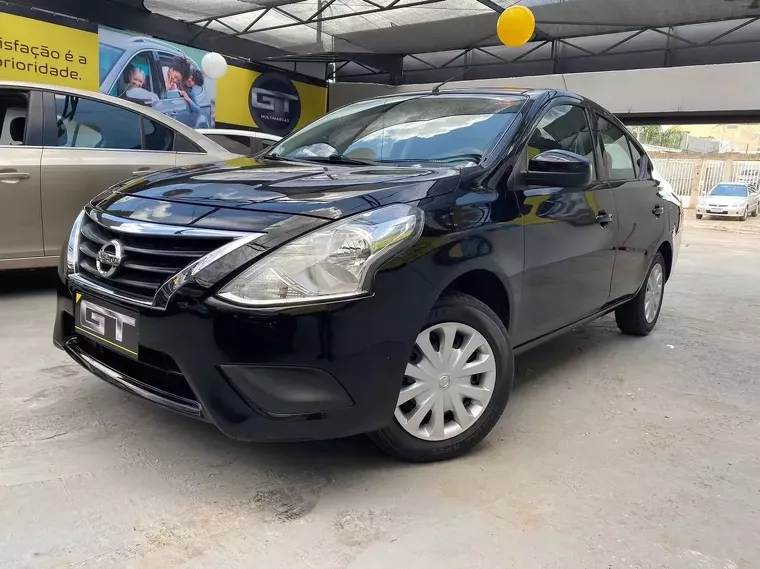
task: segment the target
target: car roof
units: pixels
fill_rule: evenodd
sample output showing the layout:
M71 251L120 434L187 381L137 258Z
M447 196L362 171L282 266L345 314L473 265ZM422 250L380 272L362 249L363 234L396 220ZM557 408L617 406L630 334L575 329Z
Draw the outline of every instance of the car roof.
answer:
M442 88L434 94L443 95L455 94L458 95L513 95L526 96L532 98L542 98L548 96L566 96L585 100L585 98L573 92L554 89L523 88L517 87L484 87L480 88L472 87L468 88ZM411 96L420 96L433 94L433 89L426 90L417 90L392 93L377 98L393 97L406 95Z
M204 128L202 129L195 129L199 132L205 135L215 135L238 136L261 139L275 142L281 140L282 137L257 131L238 129L226 129Z
M204 136L194 129L160 112L145 106L98 92L56 85L20 81L0 80L0 88L13 88L39 90L84 97L123 107L155 120L170 127L200 146L205 150L217 153L230 153L210 139Z

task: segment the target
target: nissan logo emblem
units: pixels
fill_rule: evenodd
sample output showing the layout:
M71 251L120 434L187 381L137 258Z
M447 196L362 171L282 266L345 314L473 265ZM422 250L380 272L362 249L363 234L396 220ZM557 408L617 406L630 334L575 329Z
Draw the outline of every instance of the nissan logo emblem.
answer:
M121 264L123 260L123 246L120 241L114 239L104 244L98 252L96 258L96 266L98 273L104 277L109 278L114 275Z

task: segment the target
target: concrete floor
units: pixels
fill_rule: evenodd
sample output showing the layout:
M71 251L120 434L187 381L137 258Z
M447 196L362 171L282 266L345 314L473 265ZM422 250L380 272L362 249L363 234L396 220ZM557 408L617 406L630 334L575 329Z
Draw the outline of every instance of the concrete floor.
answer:
M760 220L689 222L677 269L666 290L665 303L656 332L643 340L621 336L611 316L518 358L519 384L502 421L475 454L450 463L419 466L397 464L376 453L362 438L317 444L258 445L230 442L211 427L159 410L87 375L50 345L53 299L48 279L0 276L0 410L0 567L276 568L530 568L760 568Z

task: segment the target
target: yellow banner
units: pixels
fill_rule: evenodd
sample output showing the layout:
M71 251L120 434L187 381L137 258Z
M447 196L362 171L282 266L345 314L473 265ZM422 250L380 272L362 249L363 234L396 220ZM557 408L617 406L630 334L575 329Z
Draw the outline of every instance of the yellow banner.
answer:
M216 121L219 122L257 128L275 134L284 135L299 129L325 114L327 106L327 88L289 79L285 73L273 72L263 73L230 65L226 74L217 81Z
M0 13L0 78L5 79L62 85L96 91L99 89L98 70L98 34L81 30L5 13Z

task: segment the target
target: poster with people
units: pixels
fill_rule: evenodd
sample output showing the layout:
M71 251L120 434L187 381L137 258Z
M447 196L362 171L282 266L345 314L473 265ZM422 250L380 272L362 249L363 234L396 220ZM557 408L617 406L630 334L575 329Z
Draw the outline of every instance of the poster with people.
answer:
M211 128L215 125L216 81L205 76L201 70L201 61L206 52L153 38L101 27L99 31L99 76L100 92L148 106L173 118L193 128Z

